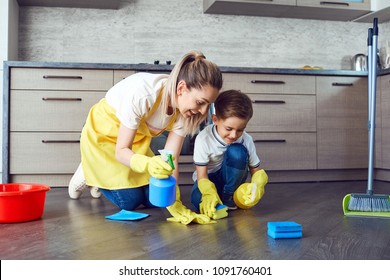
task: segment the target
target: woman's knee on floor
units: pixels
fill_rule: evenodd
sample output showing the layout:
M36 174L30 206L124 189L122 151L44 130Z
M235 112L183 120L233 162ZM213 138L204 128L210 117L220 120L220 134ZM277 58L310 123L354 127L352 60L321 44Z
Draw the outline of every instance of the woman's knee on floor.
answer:
M131 188L131 189L109 190L102 190L103 195L114 204L120 208L121 209L130 211L135 209L140 206L143 202L145 197L144 192L141 188Z

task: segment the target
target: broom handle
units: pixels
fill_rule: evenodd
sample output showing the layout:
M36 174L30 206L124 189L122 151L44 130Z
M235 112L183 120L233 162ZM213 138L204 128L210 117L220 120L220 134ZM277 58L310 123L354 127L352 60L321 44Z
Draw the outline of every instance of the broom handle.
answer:
M368 92L367 90L368 96L367 94L368 100L368 113L367 120L368 138L368 142L366 143L370 143L370 128L371 112L371 89L372 77L371 73L372 55L372 33L373 29L369 27L368 31L367 44L368 50L367 60L368 80Z
M369 76L371 72L371 81L369 81L369 107L369 127L368 131L369 135L369 151L368 174L368 179L367 194L372 195L373 193L373 180L374 162L375 140L375 133L376 101L376 91L377 69L377 59L378 37L378 19L374 18L373 24L372 35L372 49L370 53L371 55L371 65L369 65Z

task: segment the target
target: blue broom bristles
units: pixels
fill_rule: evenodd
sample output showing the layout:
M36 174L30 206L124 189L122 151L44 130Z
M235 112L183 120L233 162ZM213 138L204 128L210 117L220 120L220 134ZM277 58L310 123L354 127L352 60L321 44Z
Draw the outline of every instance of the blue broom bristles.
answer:
M371 212L390 212L390 205L389 196L387 195L380 195L358 194L351 194L351 197L349 202L348 209L352 211Z

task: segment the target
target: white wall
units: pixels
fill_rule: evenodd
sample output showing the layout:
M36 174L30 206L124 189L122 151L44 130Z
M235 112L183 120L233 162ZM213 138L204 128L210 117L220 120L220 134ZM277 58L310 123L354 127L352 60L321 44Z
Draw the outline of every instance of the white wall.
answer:
M3 93L3 65L3 61L10 60L18 60L18 23L19 7L15 0L2 0L0 7L0 63L1 61L0 70L0 91ZM2 123L3 119L3 94L0 103L0 122ZM2 130L0 130L0 145L2 148ZM0 178L2 173L2 160L0 163Z
M219 15L203 14L202 4L203 0L184 1L180 0L144 0L140 1L126 0L121 2L120 10L78 9L66 8L24 7L20 8L20 34L19 38L20 50L19 55L21 60L126 63L152 63L157 59L164 62L169 59L174 63L188 50L201 49L207 57L222 66L236 66L298 68L305 65L320 66L326 69L350 69L350 59L354 54L366 52L366 39L369 23L343 22L242 16ZM387 35L389 35L389 25L386 23ZM385 29L380 26L381 33Z

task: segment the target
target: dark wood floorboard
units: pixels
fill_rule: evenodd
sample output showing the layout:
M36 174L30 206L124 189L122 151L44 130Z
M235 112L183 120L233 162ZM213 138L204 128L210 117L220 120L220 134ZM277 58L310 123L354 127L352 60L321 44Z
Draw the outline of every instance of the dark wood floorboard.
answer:
M104 219L106 215L114 214L119 210L104 198L100 199L92 199L87 192L78 200L69 200L66 188L53 188L47 195L44 215L41 219L24 223L0 224L0 258L4 260L9 259L126 259L181 259L185 260L220 259L251 259L286 260L293 259L316 260L366 259L371 260L390 259L390 219L382 218L344 217L342 210L342 199L346 194L354 192L364 193L366 186L365 181L341 182L289 183L269 184L263 199L254 209L231 211L229 217L218 221L218 224L204 225L192 224L188 226L165 221L169 214L165 208L139 209L139 212L149 213L150 217L143 220L122 222ZM303 226L303 239L283 239L275 240L267 236L267 221L295 220ZM375 182L375 192L390 194L390 184L383 182ZM182 186L182 200L189 207L190 186Z

